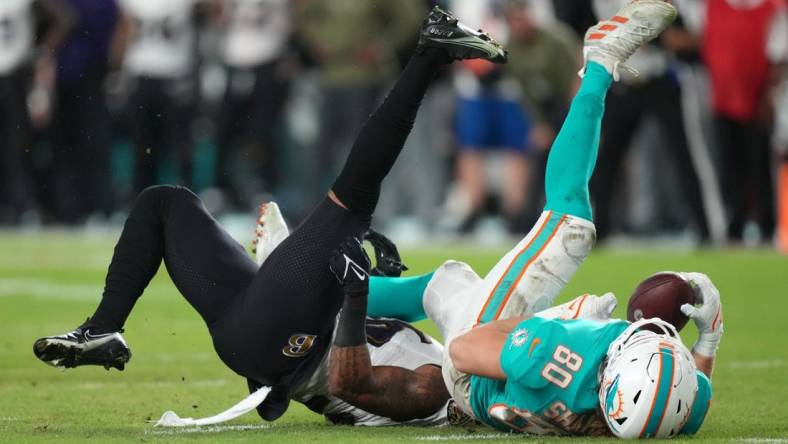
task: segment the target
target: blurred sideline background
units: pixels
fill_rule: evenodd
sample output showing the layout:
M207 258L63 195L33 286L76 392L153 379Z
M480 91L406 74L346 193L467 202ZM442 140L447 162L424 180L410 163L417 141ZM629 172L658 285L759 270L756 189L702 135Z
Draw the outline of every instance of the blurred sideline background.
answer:
M117 233L137 192L156 183L180 183L200 194L210 211L241 241L250 239L257 205L271 199L278 201L291 225L297 224L334 179L360 126L386 92L414 48L421 19L434 4L448 8L469 25L486 29L510 50L511 62L499 68L483 62L456 63L436 79L399 163L386 181L374 224L399 243L417 245L426 240L498 245L527 231L542 209L545 159L579 81L576 74L582 63L582 35L589 26L615 13L625 0L166 0L2 0L0 8L0 224L6 230ZM599 241L614 246L645 245L687 249L702 246L788 247L788 163L788 21L784 0L674 0L681 17L660 39L640 50L629 62L641 75L626 76L611 89L592 194Z

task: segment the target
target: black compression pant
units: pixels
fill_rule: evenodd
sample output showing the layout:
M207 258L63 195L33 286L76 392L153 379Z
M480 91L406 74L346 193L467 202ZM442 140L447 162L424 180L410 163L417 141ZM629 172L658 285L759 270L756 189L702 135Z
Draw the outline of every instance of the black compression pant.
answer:
M242 247L224 232L193 193L183 187L159 186L146 189L137 199L122 232L109 268L103 299L89 324L119 330L163 259L169 274L178 289L203 318L208 326L217 352L223 361L237 373L265 385L290 382L295 374L317 363L328 348L335 319L343 299L340 286L329 271L328 259L339 243L349 236L361 237L369 226L383 180L395 161L412 127L421 100L432 78L444 60L443 53L428 53L413 57L390 94L362 129L343 170L332 189L347 210L326 197L310 215L269 257L259 270Z

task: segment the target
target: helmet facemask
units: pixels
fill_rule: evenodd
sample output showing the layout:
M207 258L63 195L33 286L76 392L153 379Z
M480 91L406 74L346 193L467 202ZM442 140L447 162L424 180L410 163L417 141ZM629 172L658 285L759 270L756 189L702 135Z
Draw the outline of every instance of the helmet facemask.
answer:
M680 339L678 333L673 326L659 319L641 319L632 324L610 345L601 375L599 397L602 416L614 435L624 438L654 437L666 438L677 435L689 417L697 389L696 367L692 355ZM641 328L646 324L655 326L663 332L657 333Z

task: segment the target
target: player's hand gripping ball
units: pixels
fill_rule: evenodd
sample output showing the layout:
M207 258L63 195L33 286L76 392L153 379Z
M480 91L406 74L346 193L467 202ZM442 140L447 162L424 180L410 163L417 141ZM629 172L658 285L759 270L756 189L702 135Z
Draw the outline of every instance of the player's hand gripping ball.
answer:
M641 282L632 294L627 307L627 318L631 323L644 318L659 318L671 324L679 331L685 326L689 319L681 310L682 305L687 304L694 305L696 301L696 293L689 280L679 273L671 272L662 272L654 275ZM649 328L648 324L645 328Z
M719 291L707 275L700 273L681 273L691 284L696 291L696 305L685 304L681 308L682 312L695 322L699 334L698 339L693 348L694 352L707 357L715 357L724 329L722 307Z

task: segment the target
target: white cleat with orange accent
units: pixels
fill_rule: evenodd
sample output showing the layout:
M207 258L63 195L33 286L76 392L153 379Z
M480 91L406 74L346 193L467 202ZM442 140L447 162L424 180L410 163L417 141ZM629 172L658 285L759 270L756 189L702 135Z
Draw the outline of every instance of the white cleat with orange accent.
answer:
M584 58L586 63L592 61L604 66L617 82L620 78L619 71L620 66L636 75L636 71L623 65L636 50L646 43L652 40L673 23L677 16L677 10L669 3L662 0L632 0L618 11L616 15L607 20L602 21L588 30L584 40ZM581 78L585 70L585 65L580 72Z
M289 230L280 209L276 203L272 201L261 205L259 209L259 215L256 226L255 235L253 242L253 249L258 265L262 265L267 258L289 234Z
M592 295L586 294L578 297L566 303L538 312L533 316L549 319L556 319L567 320L580 319L593 320L603 322L609 320L617 305L617 299L613 293L608 292L601 296Z

